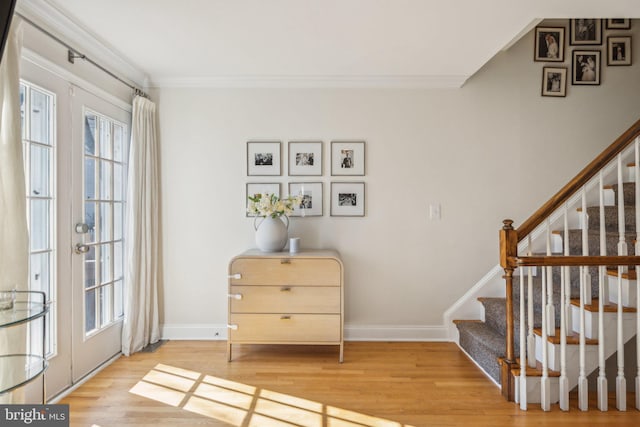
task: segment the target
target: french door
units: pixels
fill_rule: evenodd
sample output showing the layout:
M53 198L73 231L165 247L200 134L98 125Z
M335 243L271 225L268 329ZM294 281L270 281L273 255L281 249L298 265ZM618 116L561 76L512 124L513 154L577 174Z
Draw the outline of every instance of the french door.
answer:
M50 366L46 374L47 396L52 397L72 385L120 351L123 308L123 241L126 171L130 123L130 113L125 105L114 105L70 83L64 78L28 61L21 63L22 85L23 143L27 181L27 201L31 239L30 276L30 289L46 291L51 304L48 322L46 350Z

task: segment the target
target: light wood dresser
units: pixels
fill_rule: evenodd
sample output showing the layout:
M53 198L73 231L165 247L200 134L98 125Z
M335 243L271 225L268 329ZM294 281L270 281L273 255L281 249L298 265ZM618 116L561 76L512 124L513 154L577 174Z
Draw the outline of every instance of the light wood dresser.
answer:
M286 252L265 253L256 249L248 251L233 258L229 264L229 293L227 357L232 360L232 344L286 344L339 345L339 361L343 362L344 282L343 265L338 252L330 250L304 250L294 254Z

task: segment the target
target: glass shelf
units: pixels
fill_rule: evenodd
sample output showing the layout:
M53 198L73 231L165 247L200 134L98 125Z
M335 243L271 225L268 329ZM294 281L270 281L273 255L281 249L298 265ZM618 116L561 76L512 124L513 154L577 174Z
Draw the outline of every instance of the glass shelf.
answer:
M13 326L33 320L43 316L48 312L48 305L45 300L44 293L31 291L18 291L16 294L16 301L11 309L0 310L0 328L5 328Z
M4 372L0 379L0 395L9 392L26 384L44 373L48 366L48 362L42 356L27 354L13 354L9 355L0 355L0 363Z

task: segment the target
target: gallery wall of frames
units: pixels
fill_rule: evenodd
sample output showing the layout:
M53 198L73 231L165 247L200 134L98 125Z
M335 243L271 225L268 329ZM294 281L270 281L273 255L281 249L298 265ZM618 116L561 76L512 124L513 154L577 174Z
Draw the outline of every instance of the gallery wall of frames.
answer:
M316 217L325 215L326 210L330 216L341 217L365 217L366 207L365 183L363 179L365 172L366 147L364 141L354 141L336 140L326 144L322 141L247 141L246 158L247 177L245 201L248 205L248 197L253 197L257 194L275 194L279 197L294 196L301 196L302 200L291 216L298 217ZM324 176L331 176L328 183ZM328 157L325 161L325 149Z
M541 85L541 95L549 97L566 97L570 80L571 86L587 86L600 85L602 81L602 67L632 66L632 52L631 19L597 19L579 18L568 20L565 26L546 26L542 25L535 28L534 47L534 62L543 62Z

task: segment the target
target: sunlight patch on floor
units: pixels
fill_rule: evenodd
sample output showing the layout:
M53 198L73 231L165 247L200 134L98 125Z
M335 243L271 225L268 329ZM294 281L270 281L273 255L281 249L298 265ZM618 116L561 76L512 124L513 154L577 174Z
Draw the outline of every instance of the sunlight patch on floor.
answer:
M407 427L413 427L392 421L326 405L322 403L259 388L253 386L163 364L158 364L128 391L133 394L223 422L235 427Z

